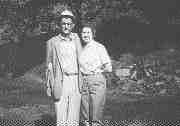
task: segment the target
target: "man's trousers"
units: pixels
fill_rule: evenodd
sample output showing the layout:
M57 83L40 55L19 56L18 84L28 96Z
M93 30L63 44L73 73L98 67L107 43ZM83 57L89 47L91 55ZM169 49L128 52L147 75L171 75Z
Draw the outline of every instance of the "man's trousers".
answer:
M67 76L65 75L63 80L63 84L62 95L60 100L55 102L55 106L57 122L57 126L66 126L64 125L73 126L77 126L79 124L79 120L80 104L81 96L79 92L78 81L78 77L77 75L71 76Z
M81 108L80 112L81 112L80 118L81 116L81 121L88 121L94 125L95 125L99 122L101 122L103 114L103 110L105 101L106 83L106 81L105 77L101 74L95 74L97 75L92 75L84 76L83 79L82 95L81 102Z

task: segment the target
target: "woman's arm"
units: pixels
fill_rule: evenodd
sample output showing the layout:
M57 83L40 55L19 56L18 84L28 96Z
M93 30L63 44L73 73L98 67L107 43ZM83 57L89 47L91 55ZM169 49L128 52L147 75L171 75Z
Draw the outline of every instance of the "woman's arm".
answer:
M110 57L105 47L103 45L100 51L99 50L100 56L100 57L102 64L101 68L103 71L104 72L112 72L112 66Z

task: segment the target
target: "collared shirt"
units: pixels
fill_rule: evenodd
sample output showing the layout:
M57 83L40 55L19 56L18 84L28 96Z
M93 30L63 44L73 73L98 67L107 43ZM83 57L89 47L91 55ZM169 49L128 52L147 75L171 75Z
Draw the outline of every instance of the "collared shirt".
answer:
M77 54L76 41L79 41L79 36L78 38L77 34L73 33L67 38L68 37L63 37L60 33L59 35L54 37L50 40L55 47L57 51L57 56L63 72L65 72L69 74L73 73L77 73L78 72L77 63Z
M68 72L77 73L77 65L76 50L75 42L74 42L72 37L70 35L70 38L64 38L64 37L60 35L58 36L60 40L57 44L57 49L58 49L57 51L61 61L62 68L64 71L70 73Z
M82 73L87 74L92 74L104 72L105 71L101 68L104 66L106 66L106 71L111 72L112 70L111 61L106 49L103 45L95 41L91 41L93 42L88 43L84 48L81 53L80 58L80 69Z

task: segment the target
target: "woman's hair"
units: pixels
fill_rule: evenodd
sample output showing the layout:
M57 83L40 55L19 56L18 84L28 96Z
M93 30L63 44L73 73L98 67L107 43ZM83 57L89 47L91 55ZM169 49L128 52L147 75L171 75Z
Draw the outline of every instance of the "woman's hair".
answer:
M82 26L82 30L85 26L86 27L90 28L93 34L93 37L96 37L96 29L94 24L90 23L84 23Z

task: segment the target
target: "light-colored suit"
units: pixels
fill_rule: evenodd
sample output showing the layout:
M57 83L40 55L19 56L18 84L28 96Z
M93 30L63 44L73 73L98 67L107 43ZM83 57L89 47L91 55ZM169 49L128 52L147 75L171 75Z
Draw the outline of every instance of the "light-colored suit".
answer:
M82 83L81 82L81 76L79 70L79 66L78 59L81 49L81 45L80 40L77 34L75 33L71 33L69 38L67 39L60 35L54 37L47 42L47 62L46 60L47 66L46 78L47 80L47 94L52 97L55 101L55 106L57 118L57 123L70 122L79 124L78 123L79 119L79 113L80 101L81 97L80 92Z
M48 89L47 92L48 96L51 96L56 100L60 99L62 91L63 74L63 70L61 64L61 60L57 53L57 48L56 44L60 41L58 38L58 36L56 36L49 40L48 40L47 44L46 65L47 67L46 72L47 88L50 88L51 90ZM76 47L78 55L80 54L82 48L78 35L76 33L72 33L71 38L72 36L72 40L76 43ZM79 77L79 88L81 88L82 84L80 71L79 73L78 71Z

